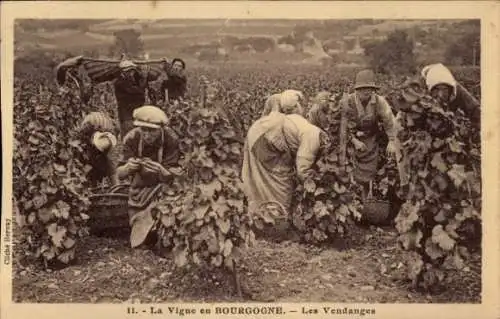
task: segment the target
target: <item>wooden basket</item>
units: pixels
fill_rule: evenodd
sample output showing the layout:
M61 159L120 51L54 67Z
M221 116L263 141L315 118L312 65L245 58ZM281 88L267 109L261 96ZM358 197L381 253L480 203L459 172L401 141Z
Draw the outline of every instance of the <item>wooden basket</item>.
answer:
M364 207L362 211L362 220L367 223L375 225L380 225L388 223L388 218L390 214L390 202L373 198L372 189L372 183L370 180L369 193L364 203Z
M127 208L128 208L128 185L115 185L103 193L95 194L90 196L91 205L88 214L90 218L89 222L90 230L93 232L98 232L110 228L124 228L129 227L129 221Z

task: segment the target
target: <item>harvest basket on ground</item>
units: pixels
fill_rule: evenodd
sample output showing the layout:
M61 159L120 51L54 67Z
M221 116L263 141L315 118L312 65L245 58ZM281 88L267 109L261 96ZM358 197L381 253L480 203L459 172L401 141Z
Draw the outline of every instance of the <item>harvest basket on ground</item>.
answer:
M106 230L117 229L122 229L124 230L129 228L129 220L127 210L129 184L119 184L106 189L93 189L92 194L90 197L91 204L88 215L90 216L89 223L90 231L93 233L100 233Z
M373 196L372 187L372 182L370 182L369 187L369 192L367 197L364 201L364 206L362 210L362 222L374 225L385 225L390 222L389 220L391 204L386 200L382 200L378 199Z
M253 231L257 238L266 238L266 239L278 242L289 240L297 237L298 235L291 222L291 219L288 213L280 203L272 201L262 203L258 209L253 213L254 219L254 226Z

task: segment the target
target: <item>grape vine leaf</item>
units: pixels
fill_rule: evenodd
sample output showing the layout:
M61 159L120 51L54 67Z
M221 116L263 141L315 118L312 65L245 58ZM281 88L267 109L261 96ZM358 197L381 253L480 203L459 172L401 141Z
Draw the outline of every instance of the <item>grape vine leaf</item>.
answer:
M230 211L230 207L226 204L226 200L221 196L216 202L212 204L212 208L217 214L220 218L224 218L226 213Z
M228 255L230 256L225 257L224 260L224 265L228 270L232 271L234 267L233 259L232 256Z
M443 249L441 249L439 245L433 242L432 238L427 238L425 247L425 251L428 256L432 259L434 260L442 257L446 254L445 253Z
M316 185L314 181L312 179L308 178L304 183L304 189L305 191L310 193L314 193L316 189Z
M400 234L399 239L403 246L406 250L412 250L416 248L420 248L421 247L421 243L420 243L423 237L423 234L420 229L416 229L414 230L406 233Z
M455 187L459 188L462 184L467 178L464 165L453 164L451 169L448 171L448 175L452 180L454 183Z
M173 251L174 255L174 260L177 267L184 267L187 263L188 251L187 247L182 248L178 246L176 246Z
M322 187L318 187L315 192L314 195L315 196L317 196L321 195L326 194L326 190Z
M173 226L175 223L175 219L176 221L175 215L169 214L162 214L161 221L164 226L168 228L169 227Z
M57 259L66 264L67 264L72 260L74 259L75 253L75 249L73 248L66 250L57 256Z
M208 197L213 197L217 191L218 192L221 191L222 187L222 186L221 182L217 179L215 179L210 182L211 183L205 184L200 184L199 187L203 194L204 194Z
M419 203L413 204L410 202L406 202L401 206L400 211L395 220L396 224L396 228L400 233L404 233L408 232L412 228L414 223L418 220L419 216L418 214L420 207Z
M438 245L443 249L447 251L451 251L455 246L455 240L449 236L449 234L444 230L442 225L437 225L433 228L432 233L432 242Z
M330 214L327 208L324 204L324 203L320 201L316 201L314 205L313 209L315 216L319 219Z
M322 231L316 228L314 228L313 231L313 236L317 241L321 242L328 238L326 234Z
M230 239L226 239L224 245L223 256L226 257L227 257L232 253L233 245L232 241Z
M433 157L431 162L431 166L435 168L444 173L448 171L448 168L442 156L442 153L440 152L436 153L435 153Z
M53 243L56 247L61 248L63 247L62 244L64 238L66 234L66 227L62 226L58 226L57 223L51 223L47 228L48 233Z
M230 220L228 219L224 219L218 218L216 221L217 226L221 231L223 234L227 234L229 232L230 226Z
M196 217L196 219L203 219L205 216L210 207L208 204L204 204L206 205L201 205L195 208L193 211Z
M50 221L54 214L52 209L50 209L44 208L46 209L42 209L38 210L38 216L40 220L44 223L48 223Z
M75 240L70 237L68 237L64 240L63 244L66 249L68 249L72 248L75 244L76 243Z
M434 219L437 223L441 223L447 220L447 214L445 210L441 209L434 217Z
M198 253L196 252L194 252L192 256L193 263L196 265L200 265L201 264L201 260Z
M216 254L218 255L212 257L212 262L211 260L212 265L217 266L215 267L220 267L223 261L223 257L219 254Z
M412 279L412 281L414 288L417 284L417 280L424 267L424 263L421 257L416 253L412 253L409 258L408 261L408 276L411 281Z

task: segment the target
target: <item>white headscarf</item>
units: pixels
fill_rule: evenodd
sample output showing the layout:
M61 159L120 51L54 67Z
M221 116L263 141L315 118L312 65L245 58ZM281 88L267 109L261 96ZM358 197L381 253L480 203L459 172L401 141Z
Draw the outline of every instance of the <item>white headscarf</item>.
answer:
M452 97L456 95L457 83L454 77L449 69L439 62L438 64L429 65L423 68L421 73L425 80L426 85L429 91L430 91L437 85L441 84L445 84L451 86L453 90Z
M282 92L280 97L280 101L281 111L286 114L293 113L297 110L297 108L301 106L301 101L304 97L303 93L299 91L295 90L287 90L283 92Z
M117 140L115 136L111 133L107 132L101 132L97 131L99 132L94 133L92 137L92 142L97 149L102 152L104 152L107 150L111 149L116 146L117 142Z
M280 112L280 103L281 95L282 94L278 93L272 95L267 98L262 114L262 116L265 116L272 112Z

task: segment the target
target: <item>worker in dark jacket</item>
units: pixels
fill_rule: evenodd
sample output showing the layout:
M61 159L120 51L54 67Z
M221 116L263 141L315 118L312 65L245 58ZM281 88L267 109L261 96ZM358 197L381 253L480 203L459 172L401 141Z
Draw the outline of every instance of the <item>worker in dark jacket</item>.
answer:
M167 74L168 78L162 82L161 89L161 98L164 104L165 105L174 101L183 99L185 95L187 87L187 80L184 72L186 66L184 61L178 58L175 58L167 69Z
M120 128L122 137L126 135L128 131L134 127L132 114L135 109L144 105L146 97L146 91L148 84L148 82L157 80L161 74L149 69L143 70L139 69L137 65L128 60L124 60L120 64L121 73L114 82L114 88L118 106L118 115L120 123Z

